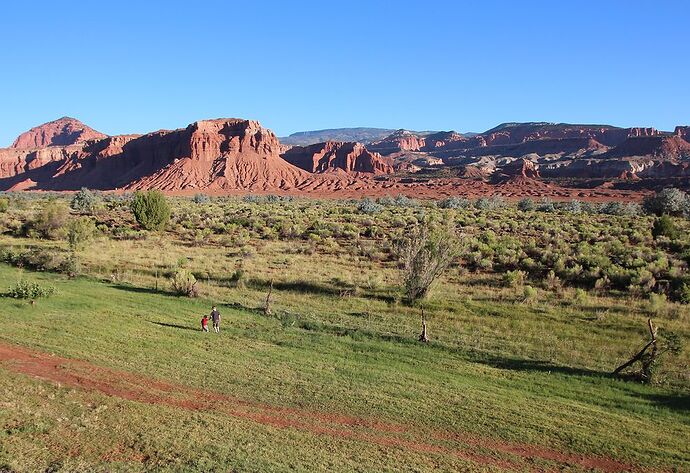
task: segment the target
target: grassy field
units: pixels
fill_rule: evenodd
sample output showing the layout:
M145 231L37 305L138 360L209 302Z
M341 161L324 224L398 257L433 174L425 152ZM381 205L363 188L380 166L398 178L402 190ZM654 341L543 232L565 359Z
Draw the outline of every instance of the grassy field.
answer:
M420 328L418 311L399 302L399 273L386 250L387 234L396 218L408 218L419 210L401 209L386 217L355 216L355 225L374 219L383 236L350 238L344 235L321 238L260 237L264 229L230 230L189 238L182 225L163 233L121 240L103 232L80 251L81 276L71 279L64 275L0 265L0 280L7 288L20 279L56 287L55 295L35 302L0 297L0 347L25 347L32 355L0 355L0 471L420 471L667 470L690 471L690 389L688 348L665 362L657 384L647 385L613 379L608 373L644 344L647 317L688 339L688 306L672 302L652 309L646 296L636 293L587 291L585 298L567 284L555 291L534 282L538 297L526 302L521 288L502 285L500 271L470 271L461 265L451 268L425 303L432 341L428 346L415 341ZM59 255L66 252L66 241L5 233L0 239L3 249L16 252L32 249ZM201 297L193 299L171 295L168 275L178 266L192 270L200 283ZM267 204L253 213L286 214L300 226L306 215L325 216L316 204L290 203L274 208ZM223 332L204 334L198 330L199 318L217 303L223 315ZM271 280L273 284L272 316L261 311ZM345 225L350 217L335 203L331 219ZM179 223L192 206L182 201L174 218ZM109 228L131 222L121 215ZM238 215L251 206L236 204ZM593 228L608 226L604 217ZM559 215L538 218L558 221Z

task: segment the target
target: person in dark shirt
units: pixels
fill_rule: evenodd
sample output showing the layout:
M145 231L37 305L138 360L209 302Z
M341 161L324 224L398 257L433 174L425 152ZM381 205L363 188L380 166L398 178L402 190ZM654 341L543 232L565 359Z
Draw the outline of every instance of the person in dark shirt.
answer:
M213 305L212 310L210 315L213 323L213 327L215 332L218 333L220 332L220 322L221 318L220 313L217 309L215 305L214 307Z

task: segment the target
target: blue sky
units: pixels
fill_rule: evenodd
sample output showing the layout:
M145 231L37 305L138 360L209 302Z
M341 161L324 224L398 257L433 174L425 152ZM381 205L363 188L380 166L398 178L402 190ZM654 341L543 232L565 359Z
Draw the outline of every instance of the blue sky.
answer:
M113 134L181 127L201 118L238 117L257 119L280 135L302 130L352 126L482 131L504 121L547 121L642 126L670 129L677 124L690 124L690 61L688 56L690 1L504 1L449 2L439 1L255 1L139 1L3 2L0 11L0 146L7 146L18 134L30 127L66 115L75 117L103 132Z

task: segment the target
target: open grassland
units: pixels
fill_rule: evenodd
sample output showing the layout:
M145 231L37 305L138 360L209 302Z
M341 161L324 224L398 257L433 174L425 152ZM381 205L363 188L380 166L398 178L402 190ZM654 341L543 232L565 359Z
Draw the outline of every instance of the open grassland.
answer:
M198 204L180 198L174 205L173 221L164 233L140 233L126 210L117 204L95 213L100 232L78 251L80 277L72 278L54 272L68 253L67 242L11 230L32 220L42 204L27 201L11 209L1 241L6 261L24 268L0 265L2 290L21 279L57 288L54 295L31 304L20 299L0 298L0 471L279 471L290 470L381 471L626 470L690 470L690 374L689 348L665 360L656 384L646 385L614 379L608 373L644 344L647 317L687 340L690 336L689 306L676 302L650 303L652 288L634 280L644 267L658 281L684 277L685 234L673 242L650 238L651 217L580 215L495 209L438 209L425 206L387 206L369 214L346 202L264 202L220 201ZM465 246L461 257L436 285L425 305L432 343L418 344L419 310L400 303L400 277L390 249L395 236L422 213L455 221ZM169 277L183 267L197 277L201 295L195 299L171 295ZM197 324L214 302L224 315L221 335L200 333ZM630 280L594 289L594 284L613 264L628 271ZM506 284L501 273L525 267L525 284ZM529 245L564 258L562 272L557 258L537 259ZM261 310L272 283L272 315ZM555 266L561 276L557 284L543 278ZM526 299L523 286L534 285L537 295ZM583 264L585 256L596 261L599 272ZM37 261L51 273L28 270ZM679 218L677 224L687 231L687 222Z

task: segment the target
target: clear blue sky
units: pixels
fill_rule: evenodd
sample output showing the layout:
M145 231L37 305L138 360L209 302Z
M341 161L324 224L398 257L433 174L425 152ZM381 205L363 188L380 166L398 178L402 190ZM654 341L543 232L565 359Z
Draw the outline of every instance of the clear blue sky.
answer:
M690 124L690 1L478 1L474 2L412 1L150 1L63 1L3 2L0 9L0 146L7 146L17 134L33 126L68 114L103 132L113 134L181 127L200 118L241 117L257 119L281 135L302 130L352 126L482 131L504 121L548 121L643 126L671 129L677 124Z

